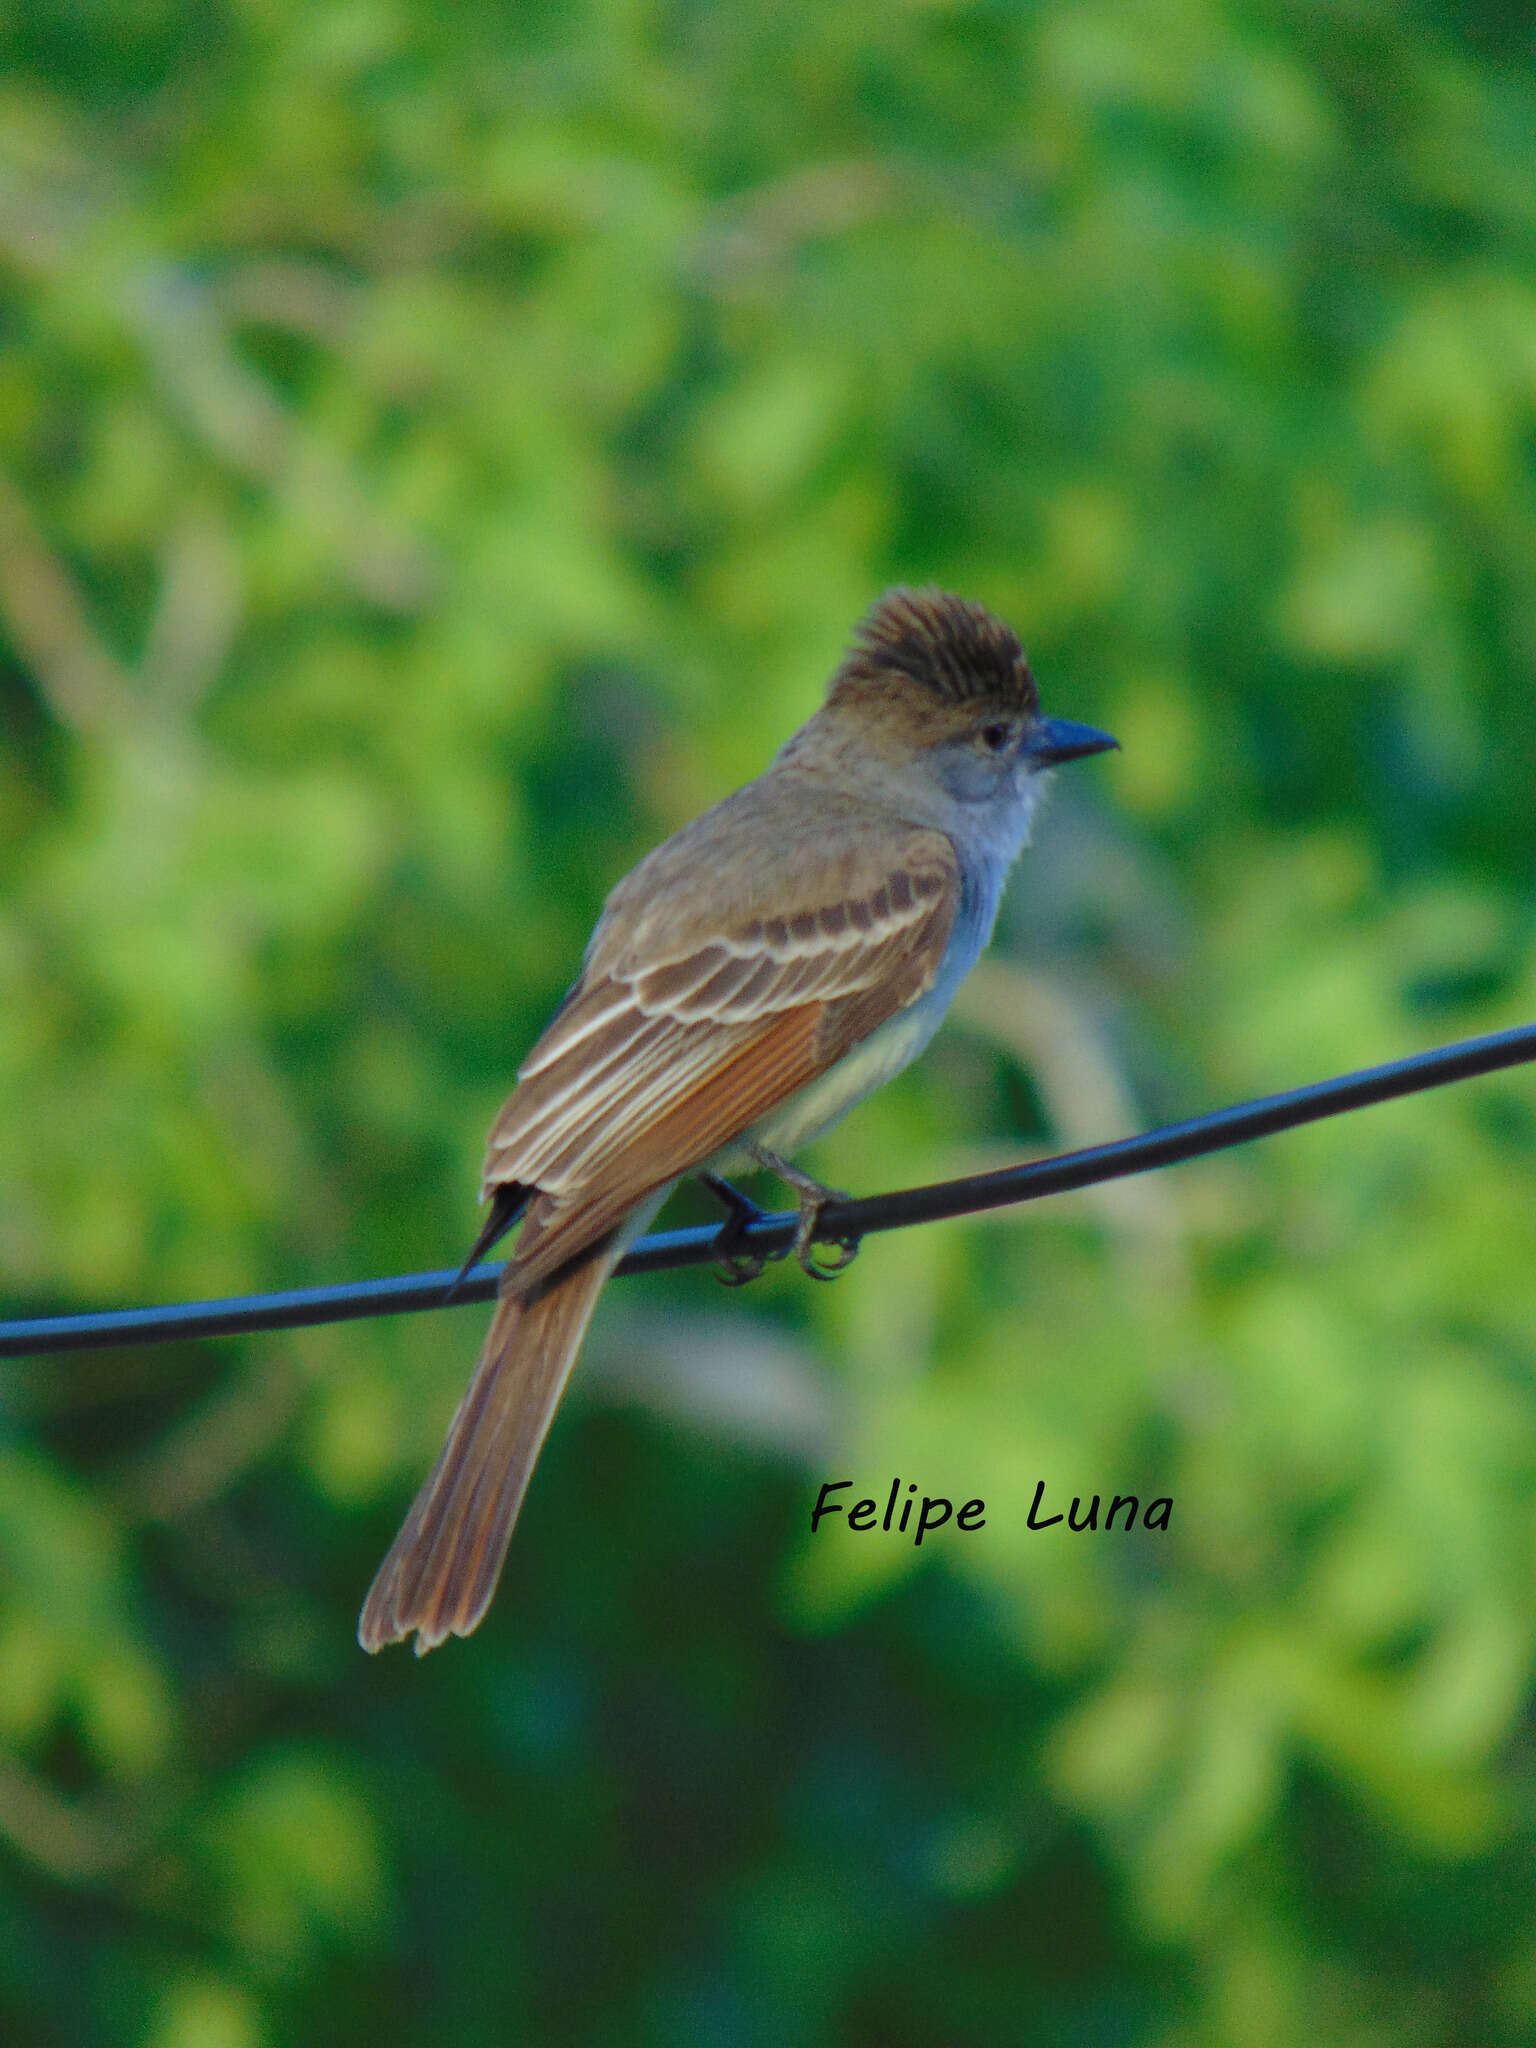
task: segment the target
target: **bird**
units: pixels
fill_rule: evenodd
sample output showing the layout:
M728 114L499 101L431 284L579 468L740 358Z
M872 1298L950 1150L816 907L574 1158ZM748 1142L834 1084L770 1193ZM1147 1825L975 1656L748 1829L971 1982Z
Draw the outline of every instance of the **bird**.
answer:
M829 1278L858 1248L849 1240L817 1258L819 1212L838 1195L798 1168L789 1157L920 1054L992 932L1006 876L1028 840L1037 800L1057 765L1117 746L1110 734L1041 712L1037 683L1015 632L981 604L935 588L895 588L882 594L857 627L817 712L783 744L765 771L659 845L611 890L576 981L531 1050L489 1135L481 1194L491 1208L464 1271L521 1221L477 1367L438 1458L376 1576L359 1617L358 1640L370 1653L414 1635L417 1655L476 1628L490 1605L525 1491L606 1278L682 1177L698 1176L728 1205L718 1244L729 1280L751 1278L761 1265L744 1246L744 1219L756 1211L724 1176L745 1166L770 1169L796 1192L796 1255L808 1274Z

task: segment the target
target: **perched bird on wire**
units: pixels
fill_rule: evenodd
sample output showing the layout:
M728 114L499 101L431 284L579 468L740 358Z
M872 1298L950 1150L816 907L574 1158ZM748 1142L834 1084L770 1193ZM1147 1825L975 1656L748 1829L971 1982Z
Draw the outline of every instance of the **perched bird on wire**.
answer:
M655 849L610 894L574 986L532 1050L490 1134L482 1194L493 1206L468 1264L522 1218L480 1361L439 1457L378 1573L362 1611L358 1639L369 1652L415 1633L417 1654L476 1627L491 1601L523 1495L605 1279L683 1175L705 1179L731 1210L720 1237L730 1279L751 1278L759 1263L742 1252L742 1223L754 1210L718 1175L742 1164L767 1167L796 1191L800 1217L795 1252L808 1273L828 1278L857 1248L845 1243L831 1266L816 1262L817 1215L833 1195L786 1158L920 1054L991 934L1006 874L1024 845L1047 770L1116 745L1105 732L1041 714L1036 683L1013 631L981 606L934 589L892 589L864 618L818 712L784 744L766 771Z

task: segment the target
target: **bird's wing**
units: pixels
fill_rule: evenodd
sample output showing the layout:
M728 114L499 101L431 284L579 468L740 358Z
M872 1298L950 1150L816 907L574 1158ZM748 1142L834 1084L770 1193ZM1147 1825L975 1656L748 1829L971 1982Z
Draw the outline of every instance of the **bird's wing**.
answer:
M838 898L748 917L694 920L685 942L640 961L601 947L530 1055L489 1137L484 1192L510 1182L538 1190L503 1286L521 1293L603 1239L644 1195L703 1162L836 1062L848 1049L934 985L961 894L952 844L940 832L903 828L860 850L855 866L844 860Z

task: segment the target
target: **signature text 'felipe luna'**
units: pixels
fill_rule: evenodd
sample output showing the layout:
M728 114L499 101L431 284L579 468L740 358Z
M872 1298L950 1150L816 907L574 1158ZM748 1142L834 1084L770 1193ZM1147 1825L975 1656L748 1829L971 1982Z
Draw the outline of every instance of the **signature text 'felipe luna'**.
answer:
M949 1523L966 1533L986 1527L986 1503L980 1498L967 1501L957 1510L947 1496L918 1496L917 1482L902 1483L893 1477L883 1511L872 1496L848 1505L832 1497L854 1485L850 1478L822 1483L811 1517L811 1532L816 1533L826 1517L846 1514L846 1528L856 1532L911 1533L914 1546L921 1546L925 1536ZM1039 1480L1028 1513L1027 1528L1039 1532L1063 1523L1074 1533L1100 1530L1101 1495L1094 1494L1085 1510L1081 1494L1073 1497L1070 1509L1044 1514L1045 1481ZM1136 1528L1140 1502L1136 1495L1116 1495L1111 1499L1102 1527L1114 1530L1119 1515L1121 1528ZM1167 1530L1174 1502L1169 1495L1150 1499L1139 1524L1145 1530Z

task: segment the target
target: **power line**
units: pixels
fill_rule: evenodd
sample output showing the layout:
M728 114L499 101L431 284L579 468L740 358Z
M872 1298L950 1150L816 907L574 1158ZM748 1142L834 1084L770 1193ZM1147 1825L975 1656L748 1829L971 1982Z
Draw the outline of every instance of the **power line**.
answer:
M1471 1039L1208 1114L1118 1141L1002 1170L825 1206L819 1234L833 1241L986 1210L1077 1189L1175 1164L1358 1108L1536 1060L1536 1024ZM441 1307L455 1272L447 1270L208 1302L0 1323L0 1357L228 1335ZM653 1234L639 1241L615 1270L622 1275L712 1262L719 1228L708 1225ZM793 1240L797 1218L784 1212L751 1221L733 1249L769 1254L786 1252ZM456 1302L491 1299L502 1268L499 1262L475 1266L455 1293Z

